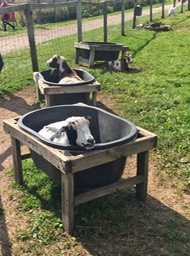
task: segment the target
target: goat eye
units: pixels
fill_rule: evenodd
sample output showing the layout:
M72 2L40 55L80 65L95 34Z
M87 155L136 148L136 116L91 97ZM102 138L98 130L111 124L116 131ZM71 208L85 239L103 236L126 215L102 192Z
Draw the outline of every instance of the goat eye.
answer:
M119 66L119 63L117 61L116 66Z

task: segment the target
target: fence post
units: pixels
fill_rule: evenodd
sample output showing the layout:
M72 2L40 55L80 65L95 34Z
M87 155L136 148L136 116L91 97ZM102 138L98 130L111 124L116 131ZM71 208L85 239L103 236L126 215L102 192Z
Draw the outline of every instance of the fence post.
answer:
M152 21L152 0L150 0L150 21Z
M124 37L125 33L125 4L124 0L122 0L121 13L121 35L123 35Z
M32 10L30 4L27 4L26 7L25 11L24 9L24 14L26 18L27 28L28 37L29 41L30 49L30 53L31 57L32 65L33 72L39 71L38 64L37 55L35 39L34 32L33 19L32 14Z
M181 13L183 13L184 1L182 0L181 3Z
M133 18L133 26L132 24L133 30L136 26L136 10L135 12L136 6L136 0L134 1L134 5Z
M82 17L81 4L81 0L78 0L77 13L77 22L78 36L78 42L81 42L82 40Z
M166 17L165 16L164 7L164 0L162 0L162 18Z
M107 2L105 2L104 5L104 10L103 8L104 16L104 42L107 42Z

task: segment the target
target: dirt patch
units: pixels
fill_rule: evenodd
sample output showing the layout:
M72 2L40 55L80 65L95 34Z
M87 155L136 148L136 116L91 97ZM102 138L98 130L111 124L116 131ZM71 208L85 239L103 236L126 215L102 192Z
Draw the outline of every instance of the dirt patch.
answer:
M13 179L7 175L7 171L12 168L11 147L9 135L4 133L3 126L3 120L16 117L24 114L40 107L35 102L35 87L31 86L20 92L8 96L0 102L0 134L1 132L0 141L0 178L1 182L0 193L0 227L1 225L0 233L0 256L2 250L5 255L18 255L17 249L19 245L17 243L15 237L19 226L19 230L27 224L29 216L22 216L16 208L17 204L17 194L10 195L9 190L9 186ZM149 196L148 198L149 204L152 204L154 208L160 208L160 201L164 207L167 206L167 208L181 215L186 219L190 219L190 210L188 206L190 199L188 195L184 195L178 194L178 191L171 188L169 183L160 185L160 181L158 177L159 157L151 153L149 167L149 179L148 192ZM107 94L99 93L98 98L98 106L106 109L113 110L116 114L118 113L117 104L112 96ZM130 173L135 164L135 157L130 157L128 162L127 173ZM165 212L165 218L171 218L169 210ZM82 255L88 255L87 253Z

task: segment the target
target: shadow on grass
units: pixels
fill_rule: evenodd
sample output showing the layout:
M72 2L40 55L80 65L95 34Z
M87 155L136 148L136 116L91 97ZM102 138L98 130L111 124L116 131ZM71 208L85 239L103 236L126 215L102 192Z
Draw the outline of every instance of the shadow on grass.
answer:
M166 206L159 201L148 195L148 201L144 203L137 201L134 195L126 191L122 191L97 200L88 203L77 207L76 222L75 230L74 234L77 239L91 255L98 255L133 256L131 255L140 256L152 255L159 256L164 255L171 256L190 255L190 220L189 220L170 208Z
M3 256L10 256L12 255L11 250L11 245L9 239L8 233L6 225L5 215L2 204L1 199L1 195L0 197L0 255Z
M190 220L189 220L174 210L168 207L153 197L149 195L146 202L138 201L135 196L135 188L125 190L120 190L112 194L94 200L75 207L75 226L73 236L76 240L88 253L83 255L103 256L101 255L127 256L148 256L146 255L155 256L190 256ZM48 201L35 192L39 187L33 189L27 188L29 192L35 195L41 202L41 207L46 210L54 212L57 217L61 219L61 207L60 203L61 199L60 190L60 186L54 185L49 189L52 196Z

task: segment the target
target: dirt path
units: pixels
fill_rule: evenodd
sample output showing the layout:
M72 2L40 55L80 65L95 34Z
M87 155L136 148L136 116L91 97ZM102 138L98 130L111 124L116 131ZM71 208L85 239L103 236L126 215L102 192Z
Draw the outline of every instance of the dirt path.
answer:
M40 29L35 31L35 38L36 44L40 44L41 43L52 39L66 36L77 33L77 28L76 24L73 24L69 25L59 26L59 28L55 27L48 29ZM0 38L0 43L2 47L1 48L1 54L4 55L9 53L15 51L26 48L29 48L29 44L28 40L27 33L17 34L15 32L15 35L8 36ZM94 20L84 21L82 24L82 30L84 31L88 31L94 29L99 28L103 26L103 20L101 19L96 19ZM113 25L121 23L121 15L115 15L111 16L108 16L108 25ZM125 20L128 21L133 19L133 12L129 12L131 13L125 13ZM149 15L149 9L143 9L142 15L145 16ZM161 7L158 7L153 9L153 13L157 13L162 11ZM166 5L164 10L167 10L173 6L171 5ZM181 3L177 3L178 6Z

